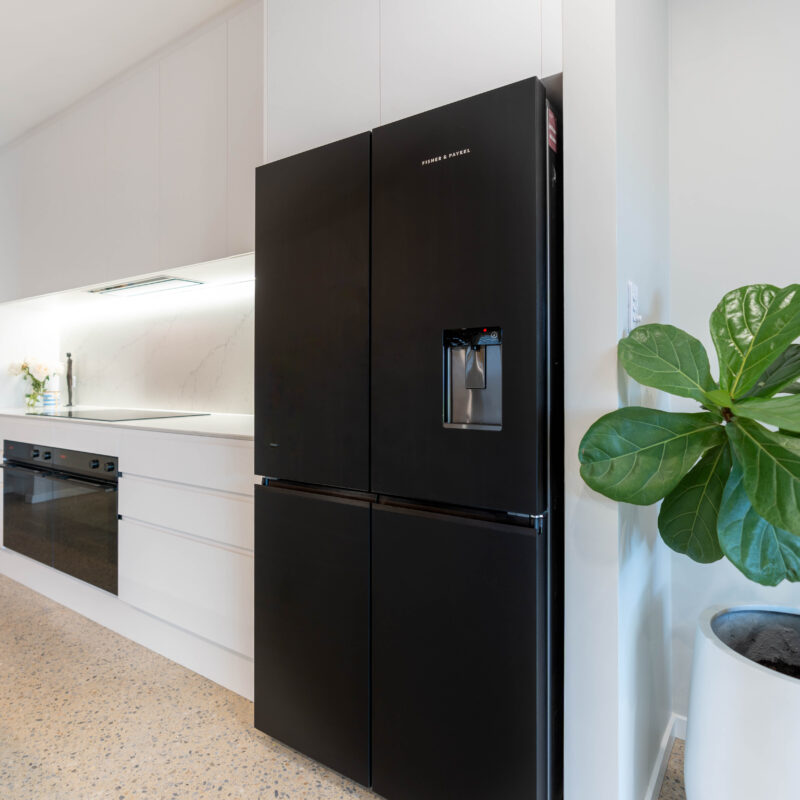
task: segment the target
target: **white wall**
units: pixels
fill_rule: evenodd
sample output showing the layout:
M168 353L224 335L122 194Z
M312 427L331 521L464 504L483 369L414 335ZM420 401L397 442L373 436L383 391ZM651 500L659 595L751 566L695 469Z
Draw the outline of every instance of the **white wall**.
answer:
M265 0L265 77L264 160L270 161L370 129L379 125L533 75L547 75L561 71L561 0L338 0L334 3L320 3L313 0Z
M616 0L617 182L617 335L622 336L627 326L627 284L630 279L640 287L640 311L644 322L669 322L668 203L668 33L667 0ZM671 717L670 552L661 541L657 529L657 509L620 504L619 557L619 798L642 800L658 775L653 773ZM622 405L664 405L665 396L645 389L622 376L621 380Z
M80 291L0 305L0 408L21 408L30 385L20 377L8 375L7 364L27 358L66 362L65 352L72 352L76 385L73 402L81 405L204 411L253 414L254 281L250 280L235 282L220 281L201 286L143 296L95 295ZM62 390L62 402L66 402L65 383L57 377L48 387Z
M566 799L642 800L655 791L662 749L671 720L670 663L670 556L658 539L655 511L610 502L587 489L578 474L577 451L582 434L599 415L626 404L656 405L658 397L627 382L617 369L616 345L626 326L627 280L637 282L644 321L666 321L669 313L667 122L667 0L566 0L564 5L566 382L566 478L567 500L566 561Z
M796 38L800 29L800 5L790 0L702 0L670 0L670 192L672 284L672 322L703 340L714 364L716 360L708 331L708 316L725 291L750 283L769 282L782 286L800 279L800 193L797 188L800 171L800 105L797 101L797 76L800 72L800 49ZM786 584L769 590L748 581L726 561L710 566L697 565L684 557L673 556L673 599L674 707L679 714L686 714L694 632L697 617L708 605L759 601L800 606L800 586Z
M254 282L204 286L139 297L97 297L94 306L77 315L62 313L58 319L61 360L68 351L73 353L76 384L74 400L76 404L113 407L172 409L252 414L254 379Z
M618 544L619 505L591 491L580 478L577 455L581 437L594 419L619 405L616 360L617 323L616 166L616 115L615 0L564 0L564 74L565 364L565 663L565 800L619 800L619 630L618 607L620 556Z
M25 402L25 393L30 390L30 383L8 373L8 367L13 363L19 363L28 358L42 360L49 363L54 363L59 360L59 348L58 327L54 318L45 311L31 308L25 303L0 306L0 408L22 407ZM52 387L49 383L49 388L58 388L58 381L54 379Z

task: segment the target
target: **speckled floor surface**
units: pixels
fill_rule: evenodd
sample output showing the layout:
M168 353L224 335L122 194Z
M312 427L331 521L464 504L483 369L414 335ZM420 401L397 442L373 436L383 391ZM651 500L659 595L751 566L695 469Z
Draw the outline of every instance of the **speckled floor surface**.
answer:
M200 800L207 798L249 800L376 800L376 795L275 742L252 727L253 707L251 702L0 575L0 799L5 800ZM659 800L685 800L682 781L683 741L675 744Z
M683 778L684 750L684 741L680 739L676 739L670 757L664 780L658 800L686 800Z
M271 740L252 727L253 703L0 575L0 799L5 800L197 800L205 798L248 800L377 800L375 795Z

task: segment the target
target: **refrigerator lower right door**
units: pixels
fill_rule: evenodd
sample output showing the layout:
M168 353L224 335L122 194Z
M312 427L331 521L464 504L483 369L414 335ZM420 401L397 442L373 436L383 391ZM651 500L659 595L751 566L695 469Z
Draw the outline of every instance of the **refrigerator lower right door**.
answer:
M257 485L255 501L255 727L273 737L364 785L369 785L369 647L370 563L370 503Z
M373 513L373 789L390 800L532 800L545 797L546 769L543 646L542 640L544 536L537 536L531 529L434 513L375 505Z

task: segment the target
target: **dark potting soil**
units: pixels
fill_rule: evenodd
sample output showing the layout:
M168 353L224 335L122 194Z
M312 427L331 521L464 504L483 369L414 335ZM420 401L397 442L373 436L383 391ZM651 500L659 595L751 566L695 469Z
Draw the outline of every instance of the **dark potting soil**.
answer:
M752 661L775 671L800 680L800 615L786 612L741 610L723 613L713 619L712 624L713 631L721 640L735 651Z

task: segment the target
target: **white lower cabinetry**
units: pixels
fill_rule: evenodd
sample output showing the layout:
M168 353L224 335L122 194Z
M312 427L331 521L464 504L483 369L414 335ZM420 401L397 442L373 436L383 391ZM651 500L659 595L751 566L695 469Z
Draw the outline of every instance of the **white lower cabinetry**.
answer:
M182 628L249 657L253 656L253 557L251 553L124 518L119 526L119 598L134 606Z
M0 546L0 572L44 595L246 697L253 697L253 440L133 429L120 426L84 424L0 414L0 439L119 456L119 595L114 595ZM2 516L0 512L0 542L2 546ZM0 502L3 478L0 470Z

